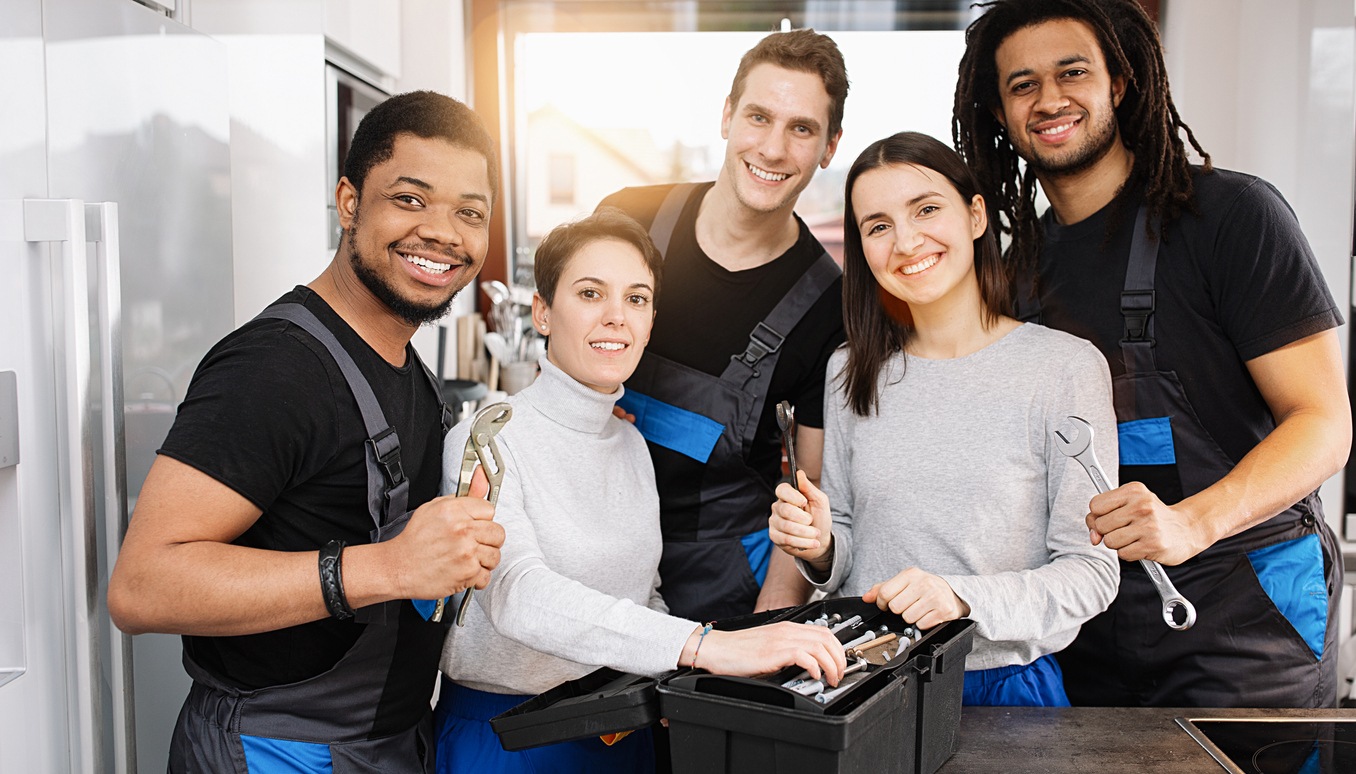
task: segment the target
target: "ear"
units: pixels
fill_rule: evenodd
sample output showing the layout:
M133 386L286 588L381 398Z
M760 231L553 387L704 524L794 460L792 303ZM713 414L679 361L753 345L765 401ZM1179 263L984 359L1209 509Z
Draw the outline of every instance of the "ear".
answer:
M976 194L971 201L970 208L972 219L972 227L973 239L978 239L986 232L988 224L986 204L983 196Z
M359 196L358 191L347 177L341 177L335 191L335 199L338 211L340 225L345 231L350 227L356 215Z
M1113 108L1118 108L1124 97L1126 89L1126 79L1123 75L1113 76L1111 84L1112 94Z
M534 326L541 335L549 335L548 317L547 313L549 308L544 300L539 293L534 292L532 300L532 317Z
M841 128L830 140L827 145L819 165L820 169L826 169L829 165L836 152L842 133Z
M990 109L995 119L1006 131L1007 125L1005 113L1000 102L1000 104L996 105Z
M722 113L721 133L722 139L727 140L729 139L730 128L733 116L733 106L728 95L724 102Z

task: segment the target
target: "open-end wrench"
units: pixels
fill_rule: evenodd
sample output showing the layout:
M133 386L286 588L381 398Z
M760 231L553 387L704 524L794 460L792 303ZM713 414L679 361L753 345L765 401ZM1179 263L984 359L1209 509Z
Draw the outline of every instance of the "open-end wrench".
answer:
M465 445L456 494L459 498L468 496L474 472L477 466L484 470L490 489L486 499L492 505L497 502L504 472L501 454L495 438L512 416L511 404L499 402L479 410L472 421L469 436ZM467 588L457 611L456 624L462 626L472 598L473 589ZM444 598L437 601L431 620L436 622L441 620L446 602Z
M1103 493L1111 489L1097 459L1093 445L1093 427L1085 420L1076 416L1069 416L1054 433L1056 445L1062 453L1077 460L1083 467L1092 480L1098 492ZM1153 560L1141 558L1140 563L1157 590L1162 601L1162 615L1169 628L1181 631L1189 630L1196 620L1196 611L1193 605L1177 591L1161 565ZM1176 619L1175 610L1179 607L1185 612L1184 620L1179 623Z
M787 456L792 487L799 490L798 469L795 457L795 427L794 409L788 401L780 401L776 407L776 416L779 427L782 432Z

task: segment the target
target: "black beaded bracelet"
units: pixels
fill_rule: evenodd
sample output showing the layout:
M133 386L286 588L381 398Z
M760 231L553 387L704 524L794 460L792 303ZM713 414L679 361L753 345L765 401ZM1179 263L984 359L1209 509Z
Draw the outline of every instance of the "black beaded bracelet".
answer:
M323 598L328 611L333 618L342 620L354 617L354 611L349 605L344 591L341 568L342 562L342 553L345 546L344 541L332 540L319 550L319 572Z

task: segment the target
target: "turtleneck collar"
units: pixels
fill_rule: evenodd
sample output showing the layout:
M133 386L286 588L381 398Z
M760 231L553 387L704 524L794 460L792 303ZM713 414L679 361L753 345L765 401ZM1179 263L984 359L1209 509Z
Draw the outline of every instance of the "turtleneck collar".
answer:
M540 374L534 382L519 393L520 399L526 401L548 418L570 429L591 434L599 434L613 415L614 404L624 394L624 388L620 387L612 394L601 393L579 382L551 362L544 353L539 359Z

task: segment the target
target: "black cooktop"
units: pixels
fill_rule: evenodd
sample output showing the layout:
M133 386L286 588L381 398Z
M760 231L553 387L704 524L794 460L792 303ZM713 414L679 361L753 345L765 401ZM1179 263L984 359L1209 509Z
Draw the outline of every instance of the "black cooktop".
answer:
M1341 718L1283 718L1267 719L1177 718L1178 724L1211 754L1226 771L1238 774L1353 774L1356 770L1356 719L1348 716Z

